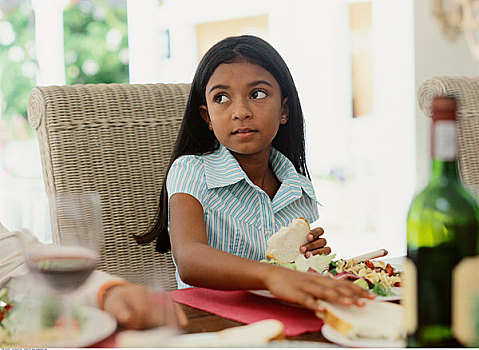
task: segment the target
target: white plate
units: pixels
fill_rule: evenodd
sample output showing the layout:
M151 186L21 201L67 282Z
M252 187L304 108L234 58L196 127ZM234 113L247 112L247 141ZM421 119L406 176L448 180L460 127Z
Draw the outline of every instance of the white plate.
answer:
M391 287L391 289L394 294L395 295L387 296L376 296L375 300L380 301L394 301L402 299L402 291L403 291L401 287Z
M186 334L175 337L175 342L168 344L171 347L179 347L188 348L192 347L197 348L202 348L206 347L210 348L221 347L221 348L228 347L261 347L284 348L327 348L336 347L336 345L329 343L321 342L301 341L297 340L291 341L287 340L273 341L266 344L249 344L243 341L240 343L219 343L215 332L209 332L205 333L200 333Z
M198 333L186 334L177 336L168 344L172 347L186 347L184 348L193 347L215 347L216 336L216 332L207 332L203 333Z
M78 338L76 338L65 340L57 341L53 344L48 344L47 347L72 347L77 348L90 346L106 338L116 330L117 326L116 320L109 314L99 309L85 306L81 306L80 313L85 319L81 332Z
M380 339L356 338L352 339L345 336L345 335L331 327L325 324L321 329L323 336L328 340L339 345L346 347L354 347L377 348L400 348L406 346L406 342L402 340L390 341L392 340Z
M69 347L84 347L92 345L110 336L117 328L117 322L111 315L104 311L96 308L84 306L81 310L86 319L80 337L69 342Z
M406 261L406 257L402 256L397 256L399 257L392 257L384 258L372 259L372 261L382 261L386 263L390 263L396 270L400 271L404 271L404 266Z
M374 300L381 301L391 301L400 300L402 296L402 288L400 287L393 287L391 288L395 295L389 296L377 296ZM271 298L276 298L275 296L271 294L268 290L248 290L250 293L261 296ZM289 304L292 305L297 306L299 305Z

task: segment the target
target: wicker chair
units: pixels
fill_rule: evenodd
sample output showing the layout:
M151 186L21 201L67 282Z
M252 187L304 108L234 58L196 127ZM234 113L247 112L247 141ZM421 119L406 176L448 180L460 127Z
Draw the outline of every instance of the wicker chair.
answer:
M135 283L148 284L152 281L158 281L165 290L176 289L175 268L170 253L159 254L154 251L154 244L139 246L132 236L145 232L155 218L161 186L182 118L190 85L186 84L88 84L83 85L38 87L32 90L28 105L29 122L36 131L40 147L45 187L50 202L56 192L67 191L97 191L101 197L105 242L99 268ZM54 212L50 209L52 220L53 242L61 242L59 226Z
M458 100L458 108L457 112L458 122L459 163L459 169L461 177L464 183L477 195L479 194L479 77L434 77L423 82L418 91L418 99L420 107L426 116L431 116L430 110L433 97L439 95L454 95Z

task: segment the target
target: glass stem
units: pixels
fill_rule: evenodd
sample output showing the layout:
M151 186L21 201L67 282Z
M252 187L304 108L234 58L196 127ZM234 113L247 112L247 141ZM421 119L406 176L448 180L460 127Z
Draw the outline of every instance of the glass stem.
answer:
M64 331L68 339L72 339L74 331L74 325L72 305L72 299L70 293L66 293L61 296L61 324Z

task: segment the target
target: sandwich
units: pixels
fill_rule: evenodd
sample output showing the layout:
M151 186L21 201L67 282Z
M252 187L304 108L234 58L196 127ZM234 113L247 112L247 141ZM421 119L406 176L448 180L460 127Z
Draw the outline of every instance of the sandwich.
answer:
M383 302L372 300L365 300L366 304L362 307L354 305L348 306L344 306L320 300L318 302L324 311L316 312L316 315L324 321L327 325L351 339L363 338L374 339L382 339L390 341L396 341L404 339L405 330L404 327L404 307L398 304L387 302Z
M325 255L319 254L307 258L299 250L300 246L309 242L306 235L311 231L310 226L307 220L301 217L297 219L293 219L289 225L281 228L268 239L266 253L267 260L265 262L279 265L296 270L305 272L310 271L321 273L328 268L335 255Z
M293 263L300 253L298 248L302 245L308 243L307 235L310 231L310 226L306 219L303 218L294 219L287 227L283 227L268 238L267 244L266 257L269 259L274 260L280 263Z

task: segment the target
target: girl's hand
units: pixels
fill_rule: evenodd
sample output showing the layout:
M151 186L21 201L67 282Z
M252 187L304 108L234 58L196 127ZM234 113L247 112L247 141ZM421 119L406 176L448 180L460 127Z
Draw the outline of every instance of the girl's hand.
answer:
M265 281L267 289L274 295L282 300L298 304L314 311L321 311L317 301L319 299L346 306L353 305L363 306L366 303L361 298L374 299L375 295L348 281L337 280L331 277L320 275L316 273L294 271L280 266L273 266Z
M325 238L320 238L324 233L324 229L320 227L315 228L308 233L307 238L309 242L305 244L300 247L300 252L304 254L307 259L313 255L322 254L327 255L331 253L331 248L326 246L327 242Z

